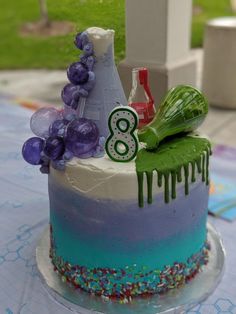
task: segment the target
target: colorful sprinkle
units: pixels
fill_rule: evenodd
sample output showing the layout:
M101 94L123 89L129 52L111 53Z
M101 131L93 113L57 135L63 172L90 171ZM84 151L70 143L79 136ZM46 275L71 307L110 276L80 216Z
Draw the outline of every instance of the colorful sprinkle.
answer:
M80 288L88 292L102 297L106 303L109 299L118 300L122 303L126 303L131 301L132 297L137 296L147 297L155 293L161 294L167 292L168 290L177 288L183 285L193 278L200 271L201 267L208 263L209 257L210 244L206 241L205 243L200 251L193 255L188 259L186 264L177 262L172 265L166 265L162 270L156 269L149 271L147 266L143 266L141 272L138 268L136 264L132 265L127 265L125 269L103 268L88 268L84 266L76 265L71 265L60 257L56 255L56 246L52 234L52 227L50 227L51 235L51 240L50 257L54 266L54 270L62 276L62 281L71 283L76 288Z

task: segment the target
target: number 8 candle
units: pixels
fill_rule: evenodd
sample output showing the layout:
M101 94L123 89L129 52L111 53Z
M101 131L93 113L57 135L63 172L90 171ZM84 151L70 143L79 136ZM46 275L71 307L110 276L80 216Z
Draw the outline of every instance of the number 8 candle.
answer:
M137 129L139 120L137 114L135 110L129 107L118 107L113 110L110 114L109 118L108 123L110 134L106 142L105 148L108 155L113 161L122 162L127 162L132 160L136 156L138 149L138 142L137 138L135 134L135 130Z

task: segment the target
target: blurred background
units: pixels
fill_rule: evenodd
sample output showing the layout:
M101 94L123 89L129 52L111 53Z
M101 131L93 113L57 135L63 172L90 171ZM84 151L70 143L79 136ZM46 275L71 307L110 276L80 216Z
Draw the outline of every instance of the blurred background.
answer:
M125 0L62 0L58 1L54 0L26 0L20 1L14 0L8 1L4 0L0 0L0 36L1 40L0 45L0 70L11 69L64 69L78 54L72 43L75 31L83 30L94 25L106 28L113 28L116 32L115 43L116 63L125 57ZM191 43L193 47L202 47L203 41L204 26L207 20L220 16L227 16L234 15L233 5L234 1L226 0L193 0L192 38Z
M0 208L2 222L0 232L0 313L12 314L21 313L65 313L60 302L54 302L54 298L48 297L48 293L39 280L35 257L35 248L41 233L48 223L48 207L47 176L40 175L37 167L26 164L21 155L22 146L25 140L34 135L30 130L30 116L34 112L21 107L25 107L35 110L46 105L62 106L61 90L68 82L66 70L69 65L78 60L79 51L73 44L75 34L92 26L115 29L115 60L117 64L125 58L125 12L126 4L132 4L135 9L138 3L144 7L151 3L162 3L166 17L160 11L157 20L155 9L151 12L157 25L151 28L159 35L156 47L160 47L160 37L166 54L161 69L163 81L168 81L166 71L174 72L176 79L190 79L186 69L190 62L194 66L188 67L199 88L204 87L211 105L208 116L199 131L211 139L214 152L212 160L211 191L209 210L213 216L224 218L211 220L222 235L227 253L227 262L226 269L221 285L205 304L199 305L190 313L236 313L235 231L236 211L236 64L236 0L76 0L0 0L0 164ZM178 54L180 46L186 44L191 25L191 51L188 46L185 53L177 58L173 67L173 60L166 60L171 55ZM145 49L154 49L152 45L144 45L144 37L137 31L141 49L139 54L145 53ZM154 83L153 92L162 86L159 77ZM219 19L207 27L208 21L226 16L232 19ZM170 41L163 28L170 24ZM173 76L169 75L172 79L165 85L173 85ZM130 20L134 31L138 26ZM182 40L177 36L182 32ZM147 15L145 22L149 23Z
M0 90L0 97L11 96L19 103L34 109L45 104L61 105L60 91L68 81L66 75L66 69L73 62L78 59L78 51L73 44L75 33L82 31L91 26L99 26L105 28L111 28L116 31L115 40L115 58L117 65L125 56L125 0L24 0L20 1L14 0L0 0ZM236 0L193 0L192 14L191 46L193 52L197 54L197 87L201 86L204 34L207 21L219 17L236 15ZM211 109L208 121L203 127L203 131L217 142L224 142L230 145L236 145L236 140L232 139L231 135L236 129L235 122L236 112L227 110ZM221 107L224 107L224 103L220 102ZM142 45L142 37L139 44ZM233 105L236 109L235 100ZM234 92L235 88L230 88ZM236 42L236 36L233 41Z

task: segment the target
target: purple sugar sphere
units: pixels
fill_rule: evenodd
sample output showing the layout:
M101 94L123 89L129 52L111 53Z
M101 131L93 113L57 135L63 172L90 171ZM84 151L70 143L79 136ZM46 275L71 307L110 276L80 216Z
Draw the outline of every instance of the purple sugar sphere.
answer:
M72 64L68 67L67 74L69 81L73 84L78 85L83 84L87 82L89 77L88 70L87 66L86 66L80 62L76 62Z
M66 148L74 154L74 156L79 157L84 154L86 154L92 152L98 144L99 138L99 131L97 125L92 121L85 118L81 118L74 120L68 124L65 140L66 144Z
M93 53L93 44L89 42L85 45L84 44L83 50L85 55L88 56L92 55Z
M50 136L46 141L44 149L44 154L52 160L56 160L61 158L65 151L65 146L64 141L62 138L55 136Z
M50 136L58 136L63 137L66 129L66 125L70 122L65 119L59 119L61 120L57 120L52 123L49 129L49 132Z
M43 151L44 145L44 140L38 137L31 137L33 138L29 138L24 144L22 148L22 155L25 160L26 161L32 165L39 165L43 163L43 162L41 159L41 152Z
M30 121L30 125L32 132L36 135L40 137L47 138L49 135L49 128L51 124L62 116L62 114L60 111L53 107L45 107L36 111L32 116Z
M67 106L71 106L71 105L74 101L78 102L79 100L79 94L77 93L78 91L78 86L76 86L72 84L67 84L63 89L61 95L63 101Z

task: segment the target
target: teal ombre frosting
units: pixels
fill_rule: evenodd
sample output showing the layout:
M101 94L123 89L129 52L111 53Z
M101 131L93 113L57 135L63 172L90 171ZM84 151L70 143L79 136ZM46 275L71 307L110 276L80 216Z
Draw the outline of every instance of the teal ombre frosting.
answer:
M198 251L206 240L206 228L208 187L199 180L190 186L190 195L186 197L183 189L178 188L178 199L168 204L164 204L162 193L155 196L153 204L148 205L142 210L137 205L137 200L118 200L110 201L101 199L97 201L91 198L86 198L78 192L63 188L53 182L49 183L50 199L50 220L53 230L56 246L56 254L70 263L84 265L91 267L123 267L134 264L145 265L151 269L157 265L161 267L165 265L172 264L177 260L184 262L190 256Z
M181 286L195 276L203 265L207 264L208 260L208 251L210 248L207 242L194 254L189 257L185 263L177 261L170 265L166 265L162 268L149 269L144 265L140 268L137 264L129 265L123 268L95 267L82 266L78 264L72 264L64 260L62 257L58 256L55 250L56 245L55 240L53 237L53 231L51 226L51 243L50 256L54 265L56 270L61 274L63 279L71 283L77 288L81 288L88 292L107 297L112 297L116 299L126 299L130 300L131 297L139 295L144 295L156 293L162 293L174 288Z
M136 269L141 269L144 265L148 271L157 268L162 269L164 266L173 264L176 261L186 263L187 259L198 251L206 239L206 215L204 215L194 229L180 234L176 234L161 241L148 241L130 243L124 239L114 238L112 234L106 238L97 236L96 238L86 236L82 237L77 235L76 232L66 228L53 217L52 220L55 243L61 243L55 249L56 255L60 256L71 264L77 265L77 264L91 268L97 267L122 268L136 264Z

